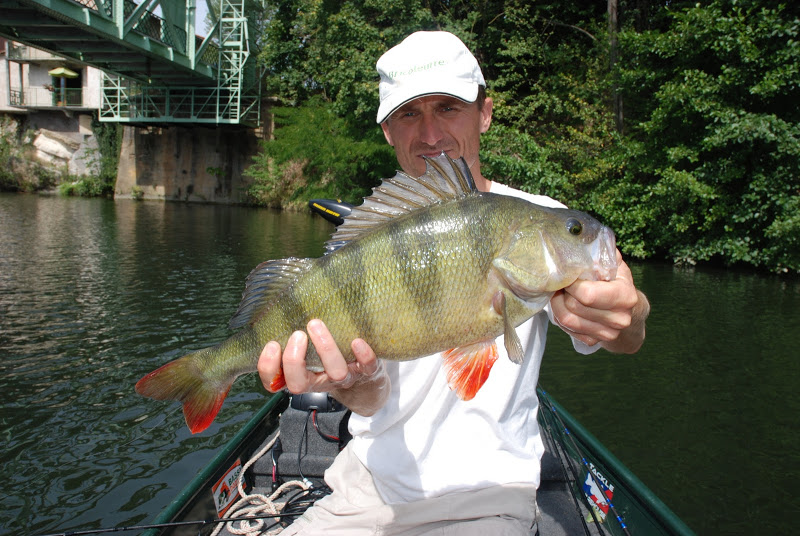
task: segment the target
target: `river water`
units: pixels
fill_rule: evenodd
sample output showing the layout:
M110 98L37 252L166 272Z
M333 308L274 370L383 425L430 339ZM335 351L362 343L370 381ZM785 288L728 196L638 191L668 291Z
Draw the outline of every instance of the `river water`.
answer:
M192 437L176 405L140 398L132 386L144 374L170 360L228 337L227 321L236 309L246 274L263 259L320 255L332 226L319 218L264 209L1 194L0 199L0 422L2 485L0 489L0 534L37 534L146 524L163 508L265 400L254 375L237 382L210 430ZM576 416L699 534L782 534L792 532L800 514L794 483L800 481L799 364L794 344L800 329L800 286L796 280L711 269L683 270L664 265L632 265L635 278L654 304L645 347L637 356L578 356L569 350L567 338L553 329L542 373L542 385Z

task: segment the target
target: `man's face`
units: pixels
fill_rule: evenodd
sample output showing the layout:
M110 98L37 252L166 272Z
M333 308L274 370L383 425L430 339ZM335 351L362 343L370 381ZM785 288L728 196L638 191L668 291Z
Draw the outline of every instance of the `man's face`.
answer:
M475 176L479 173L479 167L473 169L478 163L479 144L480 134L488 130L491 123L492 111L492 101L487 97L481 110L476 103L467 103L456 98L447 96L434 95L417 98L403 105L381 124L385 136L390 145L394 147L398 161L402 169L411 176L417 177L423 174L426 168L423 156L436 157L444 150L453 160L463 156Z

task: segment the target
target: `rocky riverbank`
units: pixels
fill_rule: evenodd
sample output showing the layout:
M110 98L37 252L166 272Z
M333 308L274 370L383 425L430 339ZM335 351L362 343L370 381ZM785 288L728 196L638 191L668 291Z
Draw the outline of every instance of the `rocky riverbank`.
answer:
M97 138L92 128L93 117L89 114L71 113L45 113L38 112L25 115L0 114L0 189L15 191L38 191L52 189L63 183L69 183L88 178L97 178L100 174L101 156Z

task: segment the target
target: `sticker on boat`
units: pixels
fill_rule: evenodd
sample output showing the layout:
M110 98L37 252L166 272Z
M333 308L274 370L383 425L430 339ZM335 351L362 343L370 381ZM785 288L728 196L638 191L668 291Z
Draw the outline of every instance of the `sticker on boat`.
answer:
M598 471L594 465L590 463L586 476L582 486L583 491L590 505L598 516L601 522L605 520L609 510L609 502L613 498L614 490L614 486Z
M220 479L216 482L212 488L213 498L218 516L222 517L229 508L239 496L239 492L237 484L237 480L241 471L241 460L237 459L236 461Z

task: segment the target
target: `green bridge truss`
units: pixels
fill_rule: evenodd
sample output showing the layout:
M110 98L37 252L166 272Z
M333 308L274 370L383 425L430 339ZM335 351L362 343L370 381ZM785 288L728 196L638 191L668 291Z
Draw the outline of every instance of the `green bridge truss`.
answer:
M130 0L0 0L0 34L8 38L100 69L104 72L100 121L148 124L189 123L258 125L260 121L260 82L251 48L248 20L245 11L245 0L220 0L218 18L212 9L213 26L205 39L195 36L195 0L143 0L138 4ZM160 7L162 17L153 12Z

